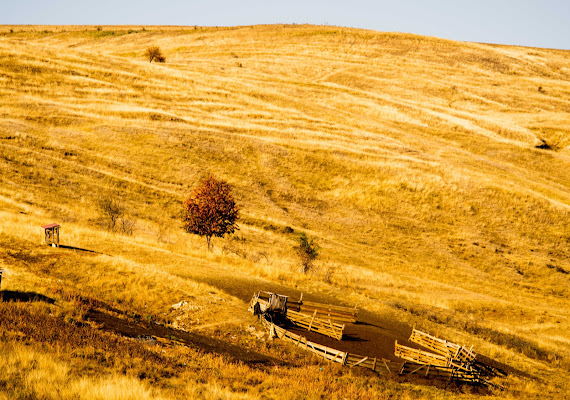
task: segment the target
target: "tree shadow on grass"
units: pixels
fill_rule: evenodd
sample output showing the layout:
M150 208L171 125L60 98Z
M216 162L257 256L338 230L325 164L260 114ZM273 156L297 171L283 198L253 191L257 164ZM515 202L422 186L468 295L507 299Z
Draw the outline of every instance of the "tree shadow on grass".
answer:
M6 290L4 291L0 291L0 301L5 301L5 302L9 301L18 302L37 302L42 301L50 304L54 304L55 300L44 295L38 293L32 292L23 292Z

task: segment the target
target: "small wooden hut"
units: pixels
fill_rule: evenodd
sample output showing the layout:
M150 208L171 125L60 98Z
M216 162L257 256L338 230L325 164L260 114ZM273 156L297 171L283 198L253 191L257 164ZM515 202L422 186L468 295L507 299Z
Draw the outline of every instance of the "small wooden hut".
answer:
M45 240L46 244L51 245L54 247L59 247L59 243L60 235L59 233L60 225L56 223L46 225L41 227L44 229L45 236Z

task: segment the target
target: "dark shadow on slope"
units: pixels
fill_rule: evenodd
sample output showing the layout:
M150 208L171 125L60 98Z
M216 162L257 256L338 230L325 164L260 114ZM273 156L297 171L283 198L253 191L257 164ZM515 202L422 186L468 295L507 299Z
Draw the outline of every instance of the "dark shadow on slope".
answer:
M27 302L37 302L42 301L50 304L54 304L55 300L41 294L33 292L26 292L12 291L6 290L4 291L0 291L0 301Z
M60 245L59 248L64 249L66 249L78 251L90 253L106 255L104 253L98 252L93 250L82 248L71 246L64 245Z
M347 334L343 334L342 340L344 341L351 342L363 342L367 340L365 339L363 339L355 335Z
M92 310L88 312L88 319L100 325L100 329L122 335L128 337L146 341L157 341L182 344L197 348L207 353L212 353L224 356L235 362L242 362L251 365L281 365L285 363L263 354L214 338L192 332L183 331L170 328L160 325L143 321L133 321L116 317L97 310Z
M522 377L536 379L536 377L503 363L497 361L489 357L485 356L481 354L477 354L475 360L485 365L490 369L496 371L500 375L514 375Z

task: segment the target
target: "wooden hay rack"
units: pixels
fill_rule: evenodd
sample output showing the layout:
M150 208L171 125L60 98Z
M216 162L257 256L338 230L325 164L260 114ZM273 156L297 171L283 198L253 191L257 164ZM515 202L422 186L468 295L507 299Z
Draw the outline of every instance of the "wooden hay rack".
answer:
M308 330L334 338L338 340L342 340L345 325L334 321L330 318L326 318L327 314L331 312L342 319L344 315L355 319L356 313L356 308L352 308L316 303L309 303L312 311L310 314L306 312L300 312L306 303L302 301L302 295L299 302L294 302L288 301L288 297L276 294L271 292L259 291L251 300L248 309L255 315L270 314L272 319L279 319L283 317L293 324ZM330 311L334 309L338 311Z
M287 313L287 303L288 297L269 292L260 291L256 294L255 294L250 302L248 310L252 312L256 315L267 312L280 313L284 315Z

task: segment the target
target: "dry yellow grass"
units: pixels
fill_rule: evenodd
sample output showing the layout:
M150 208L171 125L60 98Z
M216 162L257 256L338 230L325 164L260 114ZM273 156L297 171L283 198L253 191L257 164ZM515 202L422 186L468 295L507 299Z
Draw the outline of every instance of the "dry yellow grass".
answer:
M441 332L456 340L475 344L481 352L550 383L509 377L507 396L560 398L567 390L570 361L570 131L570 51L453 42L411 35L329 27L278 25L234 28L138 27L0 26L0 234L3 289L50 293L61 284L134 313L169 320L172 304L190 298L195 309L189 320L215 335L216 323L233 319L236 331L250 323L241 301L214 288L216 276L239 277L246 273L313 292L323 291L374 312L387 313ZM214 254L206 253L205 241L182 233L178 220L182 200L206 172L229 181L242 208L241 230L235 238L214 241ZM104 232L96 206L99 196L120 196L137 227L132 237ZM316 236L322 248L318 269L310 278L299 275L286 226ZM103 253L54 257L59 250L40 248L39 224L61 222L63 243ZM375 382L372 393L405 397L470 397L461 393ZM204 386L202 398L258 396L252 386L234 390L225 378ZM150 65L143 55L149 45L159 45L168 63ZM364 381L335 385L337 392L314 391L335 398L352 384L361 389ZM286 386L307 371L291 369L276 387ZM236 367L225 364L213 367L230 376L254 372L224 372ZM90 377L92 385L104 387L107 381ZM158 396L143 385L140 390L149 398ZM209 305L210 291L223 301ZM72 389L83 382L74 372Z

